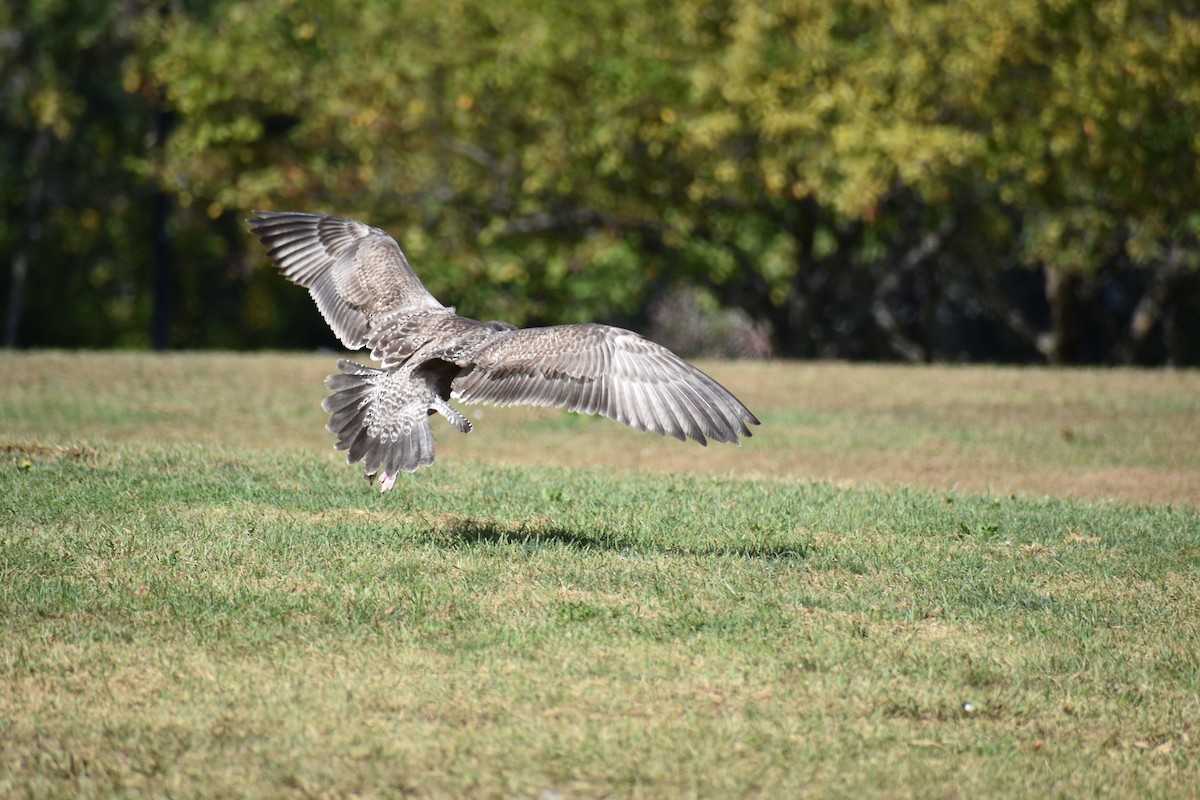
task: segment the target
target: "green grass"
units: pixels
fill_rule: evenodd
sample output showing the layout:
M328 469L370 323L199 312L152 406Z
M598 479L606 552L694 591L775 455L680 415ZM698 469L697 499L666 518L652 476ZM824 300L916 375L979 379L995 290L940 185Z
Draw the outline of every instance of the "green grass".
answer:
M741 393L773 423L741 449L703 450L665 442L718 474L660 469L655 441L602 424L557 427L545 416L486 412L476 430L506 456L527 452L533 467L499 462L439 424L440 461L381 497L332 454L316 408L327 358L95 356L50 356L58 370L39 371L36 356L0 358L0 638L0 797L118 796L383 797L819 796L958 797L1196 796L1200 785L1200 513L1193 504L1087 502L1043 496L969 493L900 485L847 485L783 475L737 477L736 463L776 458L773 441L844 427L844 414L873 415L871 400L807 414ZM1145 434L1147 459L1189 476L1168 438ZM612 441L650 450L639 470L613 469L607 460ZM1152 419L1195 409L1169 397L1135 406ZM896 381L891 368L861 368L854 380ZM977 449L991 441L984 422L967 436ZM1029 457L1047 459L1070 442L1059 438ZM911 455L909 438L897 430L892 456ZM593 454L604 467L569 466ZM771 364L775 372L814 368Z

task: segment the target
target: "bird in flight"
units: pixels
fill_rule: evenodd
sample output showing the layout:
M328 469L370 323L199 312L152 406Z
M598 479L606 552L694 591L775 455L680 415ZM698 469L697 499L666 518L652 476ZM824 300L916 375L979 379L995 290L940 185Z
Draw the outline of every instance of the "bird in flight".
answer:
M381 493L391 489L400 473L433 464L435 448L429 417L438 412L463 434L471 431L471 422L448 402L564 407L573 412L602 415L632 428L705 444L709 440L735 444L760 422L735 396L712 378L665 348L627 330L600 324L577 324L519 329L502 321L483 322L460 316L433 297L413 271L396 241L384 231L354 220L312 213L255 211L249 228L268 250L269 257L287 279L308 289L322 315L342 344L352 351L367 347L378 368L343 359L325 384L333 393L322 402L330 417L327 428L338 437L336 448L348 452L348 464L363 461L367 480L380 479Z

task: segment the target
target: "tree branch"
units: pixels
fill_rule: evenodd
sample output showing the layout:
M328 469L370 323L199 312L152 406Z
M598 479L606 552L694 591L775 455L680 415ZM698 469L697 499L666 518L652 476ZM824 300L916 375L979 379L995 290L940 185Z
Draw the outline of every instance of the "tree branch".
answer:
M941 248L946 238L955 227L955 219L951 216L943 220L936 230L929 232L913 247L908 250L896 266L888 271L875 287L871 307L872 316L879 328L886 334L888 346L898 355L911 362L929 361L929 348L915 341L905 333L888 304L887 300L909 273Z

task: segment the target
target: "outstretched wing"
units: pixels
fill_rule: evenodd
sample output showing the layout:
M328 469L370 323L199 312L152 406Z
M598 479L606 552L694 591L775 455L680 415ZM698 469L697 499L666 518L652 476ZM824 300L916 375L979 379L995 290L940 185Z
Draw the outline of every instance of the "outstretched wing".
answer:
M353 220L310 213L254 211L254 217L247 220L253 233L268 249L268 255L287 279L309 290L325 320L345 346L355 350L365 343L374 316L386 311L404 308L415 310L444 308L426 289L409 265L396 241L384 231Z
M665 348L629 331L604 325L588 324L500 331L470 358L474 365L452 382L453 393L464 402L561 407L588 414L599 414L636 429L706 443L707 439L731 443L751 435L747 425L759 423L752 413L718 382Z

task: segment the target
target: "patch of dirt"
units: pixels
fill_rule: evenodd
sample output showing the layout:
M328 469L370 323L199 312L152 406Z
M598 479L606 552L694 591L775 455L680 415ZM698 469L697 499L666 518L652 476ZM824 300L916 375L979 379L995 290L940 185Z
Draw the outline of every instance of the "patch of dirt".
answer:
M62 460L91 460L97 458L98 454L94 451L80 446L53 446L25 443L0 444L0 456L18 464L36 462L52 463Z

